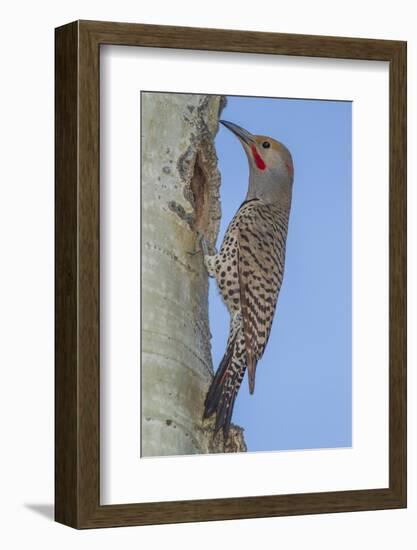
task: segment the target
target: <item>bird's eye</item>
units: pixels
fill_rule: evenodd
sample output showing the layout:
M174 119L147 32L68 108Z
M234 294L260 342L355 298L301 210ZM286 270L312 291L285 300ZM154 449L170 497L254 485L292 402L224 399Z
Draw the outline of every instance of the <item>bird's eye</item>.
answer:
M265 148L269 148L271 144L267 141L265 141L262 143L262 147Z

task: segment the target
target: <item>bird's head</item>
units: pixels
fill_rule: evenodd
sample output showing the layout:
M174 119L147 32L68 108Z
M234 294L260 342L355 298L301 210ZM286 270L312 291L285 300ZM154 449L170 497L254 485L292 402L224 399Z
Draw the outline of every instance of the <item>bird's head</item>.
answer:
M229 121L220 120L221 123L238 137L246 153L249 163L250 176L249 177L249 186L247 199L258 198L268 203L272 203L279 202L287 198L291 200L292 185L294 177L294 170L292 157L288 149L280 142L270 137L261 135L254 135L243 128Z

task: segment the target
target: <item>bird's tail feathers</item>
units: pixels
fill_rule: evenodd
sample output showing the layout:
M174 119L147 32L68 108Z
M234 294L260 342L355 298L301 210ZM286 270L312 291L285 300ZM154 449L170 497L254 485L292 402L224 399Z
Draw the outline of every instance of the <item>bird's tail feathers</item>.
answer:
M205 402L204 418L208 418L216 412L215 434L222 428L225 440L228 436L234 404L243 376L246 367L243 355L239 363L235 355L238 332L230 341L223 358L216 373L208 392Z

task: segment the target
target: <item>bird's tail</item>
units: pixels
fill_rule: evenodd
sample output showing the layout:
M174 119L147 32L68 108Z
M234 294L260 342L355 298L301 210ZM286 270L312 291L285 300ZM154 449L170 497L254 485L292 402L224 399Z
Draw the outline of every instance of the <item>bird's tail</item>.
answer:
M231 340L230 340L224 356L215 375L206 397L205 403L204 418L208 418L216 412L215 434L222 428L225 440L227 439L235 400L243 378L244 373L246 369L246 359L243 352L238 358L239 353L238 346L239 339L239 330Z

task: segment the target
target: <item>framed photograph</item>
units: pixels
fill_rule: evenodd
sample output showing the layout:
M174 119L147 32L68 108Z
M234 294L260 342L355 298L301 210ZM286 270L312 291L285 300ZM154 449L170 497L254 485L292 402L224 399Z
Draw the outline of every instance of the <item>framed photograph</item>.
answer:
M89 528L385 509L406 507L406 42L85 21L77 21L56 29L56 521L77 528Z

